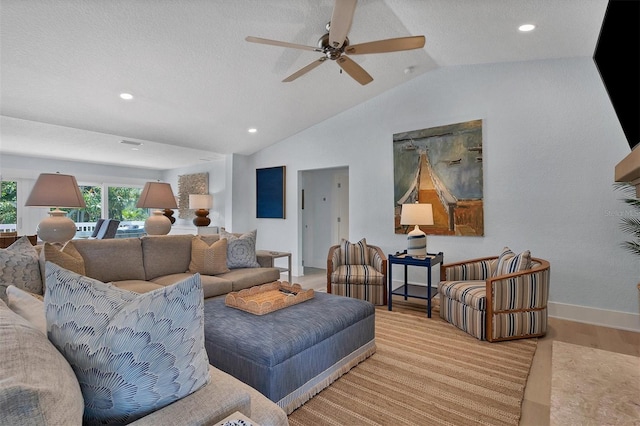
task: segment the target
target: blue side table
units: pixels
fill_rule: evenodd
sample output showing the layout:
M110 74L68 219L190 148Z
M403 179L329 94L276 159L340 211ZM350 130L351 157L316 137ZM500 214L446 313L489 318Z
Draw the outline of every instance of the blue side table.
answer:
M388 310L392 311L392 295L402 295L406 301L408 297L423 299L427 299L427 316L431 319L431 309L432 305L431 301L432 295L431 287L432 283L431 267L443 262L443 251L436 254L428 254L424 257L415 257L407 255L406 249L403 253L398 252L394 255L388 254ZM427 267L427 287L423 286L408 284L407 279L407 275L408 266ZM404 265L404 285L392 290L392 268L393 264Z

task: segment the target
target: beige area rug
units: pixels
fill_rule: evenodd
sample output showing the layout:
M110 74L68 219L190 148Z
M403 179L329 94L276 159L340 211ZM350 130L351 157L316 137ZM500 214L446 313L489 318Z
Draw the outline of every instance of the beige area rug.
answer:
M640 358L592 348L554 341L552 349L552 373L550 419L550 425L640 425Z
M377 353L354 368L289 416L290 426L350 425L518 425L525 386L537 343L536 338L496 343L488 343L477 340L440 319L436 314L432 319L383 310L376 310L376 335Z

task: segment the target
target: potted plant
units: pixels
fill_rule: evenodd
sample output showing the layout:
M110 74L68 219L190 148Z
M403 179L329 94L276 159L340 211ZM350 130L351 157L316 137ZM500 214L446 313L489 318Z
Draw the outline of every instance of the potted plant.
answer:
M621 216L620 229L624 232L629 234L632 236L632 240L623 242L621 246L634 255L640 256L640 199L637 195L635 186L629 183L616 183L616 188L623 193L625 197L621 200L631 209Z

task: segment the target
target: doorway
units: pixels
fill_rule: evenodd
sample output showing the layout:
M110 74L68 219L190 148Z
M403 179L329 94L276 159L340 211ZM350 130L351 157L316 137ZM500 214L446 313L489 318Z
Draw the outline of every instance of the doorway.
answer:
M301 171L301 204L299 210L301 229L301 251L302 273L306 274L305 270L310 272L319 269L325 272L328 251L330 246L338 244L342 238L348 239L349 221L349 184L348 167L335 168Z

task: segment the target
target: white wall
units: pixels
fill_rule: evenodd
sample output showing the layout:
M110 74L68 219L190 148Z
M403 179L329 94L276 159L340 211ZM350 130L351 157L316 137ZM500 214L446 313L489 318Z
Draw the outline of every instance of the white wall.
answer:
M208 186L209 194L213 195L213 208L209 210L210 226L225 227L227 199L228 192L226 189L226 173L227 167L226 162L226 158L222 158L191 167L168 170L162 173L162 181L166 182L171 184L174 193L177 197L179 193L179 176L184 175L202 173L208 173ZM192 224L192 219L183 219L179 217L179 212L176 208L174 212L175 219L174 228L181 228L185 231L179 233L197 233L196 227Z
M620 243L628 237L618 230L619 220L615 213L627 210L612 187L614 167L630 150L594 64L590 58L565 59L446 68L433 71L253 155L252 168L287 165L287 220L277 222L253 219L259 235L283 249L298 246L300 229L295 212L299 204L297 171L348 165L350 178L350 237L365 237L388 253L404 248L404 237L393 234L393 183L392 138L393 133L478 119L483 119L485 237L457 237L429 236L429 251L443 251L448 262L486 255L497 255L506 244L516 251L530 249L533 255L551 262L551 299L557 306L579 305L598 315L599 309L631 315L632 328L639 325L637 284L640 279L640 261L620 248ZM255 186L250 197L233 186L234 209L254 209ZM298 253L294 252L294 273L300 262Z

